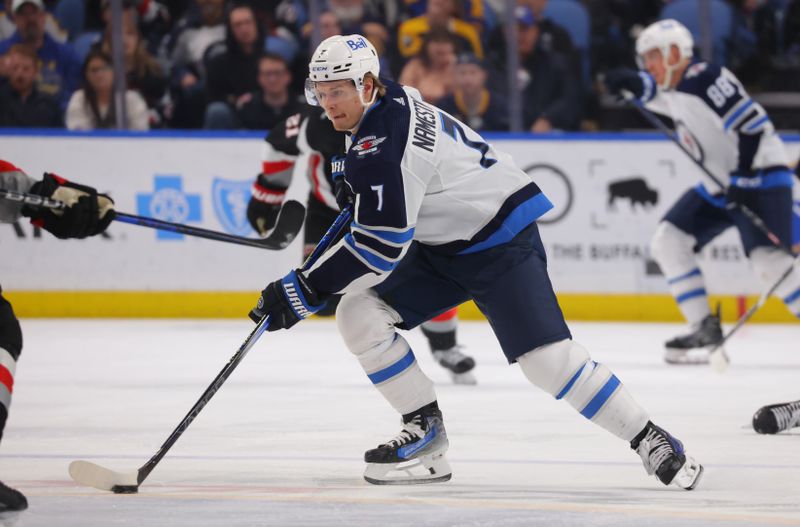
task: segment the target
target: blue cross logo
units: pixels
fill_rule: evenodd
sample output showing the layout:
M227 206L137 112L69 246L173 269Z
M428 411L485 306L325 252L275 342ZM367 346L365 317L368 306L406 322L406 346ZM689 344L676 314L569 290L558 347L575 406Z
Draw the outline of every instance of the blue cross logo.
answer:
M180 175L155 174L154 179L154 192L137 194L137 213L141 215L175 223L200 222L202 218L201 211L201 196L197 194L188 194L184 192ZM158 240L183 240L183 234L159 230L156 235Z

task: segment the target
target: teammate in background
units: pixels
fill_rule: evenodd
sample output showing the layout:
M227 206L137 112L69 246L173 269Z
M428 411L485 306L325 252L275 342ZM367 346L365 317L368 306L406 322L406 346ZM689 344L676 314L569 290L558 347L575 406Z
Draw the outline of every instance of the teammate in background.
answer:
M728 186L724 194L706 175L700 184L688 190L667 213L658 227L652 241L651 252L667 278L670 290L692 331L666 342L665 360L669 363L707 363L710 348L723 339L719 315L711 313L703 277L697 261L697 252L731 226L738 229L745 251L764 287L771 287L793 263L792 256L777 248L735 206L736 202L745 205L761 218L787 249L791 246L793 178L783 144L764 109L748 95L736 77L725 68L693 58L693 39L688 30L676 20L664 20L652 24L641 33L636 42L637 58L645 71L615 70L607 74L606 81L610 92L617 94L629 91L652 111L671 117L679 139L711 173ZM800 273L796 269L775 291L791 312L800 318Z
M45 174L41 181L35 181L9 162L0 160L0 188L31 193L65 202L68 206L63 212L40 208L24 207L17 202L0 200L0 223L15 222L21 215L31 218L31 223L47 230L59 238L83 238L103 232L114 217L113 201L106 195L97 193L93 188L73 183L52 174ZM15 366L22 350L22 335L19 323L10 304L3 296L0 287L0 440L2 437L10 406L14 383ZM18 491L0 483L0 512L25 510L28 500Z
M337 130L348 132L343 177L354 207L354 220L345 236L321 256L307 271L294 270L266 287L250 317L271 316L269 330L287 329L319 309L332 294L345 293L337 309L337 323L346 344L383 397L403 417L400 434L366 453L366 481L378 484L426 483L450 480L451 472L445 456L448 440L433 384L423 372L406 340L394 328L409 329L471 298L487 317L509 363L517 362L530 382L574 407L582 415L627 442L639 454L648 474L654 474L663 483L690 489L696 486L703 467L686 455L682 443L654 424L607 366L592 361L584 347L572 341L547 273L545 253L535 220L553 206L510 157L487 144L479 134L441 110L418 99L418 92L379 78L379 61L374 48L361 35L333 36L322 42L312 56L306 95L311 104L322 106Z
M252 227L263 236L273 227L290 184L297 160L305 154L307 166L306 172L311 186L307 204L307 213L304 232L304 259L310 254L340 212L340 202L347 198L340 178L334 181L332 177L332 162L344 154L345 133L336 131L322 109L318 107L307 106L302 112L294 115L279 124L270 131L265 140L262 171L256 178L247 211L247 217ZM475 365L474 359L462 352L456 338L457 324L457 307L421 324L422 331L428 340L431 351L438 363L446 369L456 384L477 384L472 371ZM322 316L333 316L340 297L335 296L316 314Z

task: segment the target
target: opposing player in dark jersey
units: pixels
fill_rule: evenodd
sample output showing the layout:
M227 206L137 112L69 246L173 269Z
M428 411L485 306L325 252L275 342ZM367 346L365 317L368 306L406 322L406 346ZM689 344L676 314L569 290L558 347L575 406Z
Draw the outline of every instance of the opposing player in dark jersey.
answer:
M35 181L14 165L0 159L0 189L31 193L65 202L68 206L65 210L56 212L42 208L23 207L17 202L0 200L0 223L14 222L21 216L29 217L32 223L50 232L59 238L83 238L103 232L114 217L113 200L90 187L73 183L53 174L45 174L41 181ZM10 407L16 367L22 348L22 332L11 305L3 296L0 287L0 436L1 440ZM9 488L0 481L0 512L27 509L27 500L19 491Z
M347 131L346 158L337 164L353 206L354 220L343 238L321 255L307 271L295 270L265 287L250 318L270 317L269 331L287 329L321 308L331 295L345 293L336 312L340 334L374 386L402 418L401 433L365 454L365 480L378 484L432 483L449 480L452 472L445 456L449 443L433 382L423 373L408 342L395 329L409 329L471 298L486 316L509 363L517 363L530 382L572 406L585 417L626 442L638 453L648 474L654 475L664 484L694 489L702 473L702 466L687 455L681 442L651 422L647 411L639 405L609 368L592 360L584 347L572 340L547 274L545 252L535 221L553 206L538 187L510 156L499 151L463 123L419 98L418 92L379 77L380 66L375 48L361 35L333 36L322 42L311 58L306 94L309 102L323 107L336 130ZM368 422L359 416L353 423Z
M745 251L764 288L771 287L794 263L787 249L792 245L792 187L794 182L783 143L762 106L751 98L737 78L726 68L693 57L693 39L688 29L675 20L662 20L646 28L637 39L636 50L643 71L617 70L607 74L608 89L615 94L626 90L636 96L649 109L673 119L679 139L705 168L728 187L725 192L705 174L697 185L686 192L667 213L654 234L651 251L668 280L669 288L692 331L666 342L665 360L670 363L708 363L710 350L723 339L719 316L711 312L704 280L697 258L698 252L720 234L733 226L738 230ZM796 267L774 292L794 315L800 317L800 270ZM736 207L736 203L744 204L764 221L770 230L779 237L784 250L778 248Z
M333 160L343 156L345 149L345 134L334 129L324 112L320 107L307 106L303 112L293 115L272 129L265 139L262 168L253 186L251 199L248 205L247 216L252 227L263 235L273 227L298 163L306 162L306 172L310 185L304 229L304 257L308 256L341 210L338 201L345 199L340 180L338 191L331 168ZM475 365L474 359L464 353L456 338L457 324L457 308L453 308L422 324L421 329L428 340L431 351L436 361L447 370L456 384L476 384L476 379L472 371ZM317 315L330 316L334 314L340 297L335 295Z

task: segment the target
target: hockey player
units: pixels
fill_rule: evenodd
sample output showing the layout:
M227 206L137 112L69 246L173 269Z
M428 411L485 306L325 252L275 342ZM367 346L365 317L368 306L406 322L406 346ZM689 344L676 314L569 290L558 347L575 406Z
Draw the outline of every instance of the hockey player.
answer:
M93 188L73 183L52 174L45 174L41 181L35 181L9 162L0 160L0 188L31 193L65 202L69 206L61 213L42 208L23 207L16 202L0 200L0 223L15 222L21 215L31 218L32 223L50 232L59 238L83 238L103 232L114 217L113 202L107 195L99 194ZM22 348L22 335L19 323L10 304L3 296L0 287L0 440L8 416L14 384L15 367ZM9 488L0 481L0 512L27 509L27 500L19 491Z
M305 154L306 170L310 185L304 233L304 258L309 255L339 213L340 205L337 200L343 203L347 196L343 190L341 178L334 182L332 175L332 162L344 153L345 133L336 131L322 109L318 107L308 106L303 112L293 115L270 130L265 140L262 170L254 183L247 211L247 217L252 227L263 236L273 227L299 158ZM457 321L457 307L421 324L422 331L428 340L431 351L438 363L446 369L456 384L476 384L476 379L472 371L475 365L474 359L463 353L456 339ZM328 301L325 308L316 313L320 316L332 316L335 312L339 297L335 296Z
M650 250L667 278L670 290L692 331L666 342L665 360L669 363L708 363L709 349L723 340L719 314L712 314L696 253L729 227L737 227L747 255L764 287L771 287L793 263L792 255L775 247L735 206L737 202L745 205L761 218L786 248L790 248L792 223L792 176L783 144L764 109L750 97L733 74L723 67L693 58L693 39L686 27L674 20L662 20L647 27L636 41L637 58L645 71L615 70L605 76L609 91L616 94L629 91L650 109L673 119L679 139L709 171L727 186L725 194L707 176L696 186L688 190L667 213L654 234ZM792 313L800 317L800 273L796 269L775 291Z
M691 490L697 483L703 467L685 453L682 443L650 421L648 413L634 401L617 377L604 365L592 361L584 347L572 341L547 274L545 253L535 220L553 206L511 158L485 142L480 135L441 110L420 100L413 91L379 77L379 59L373 47L361 35L333 36L321 43L312 56L306 94L310 103L321 105L337 130L348 132L343 180L352 196L355 218L346 235L304 272L294 270L265 288L250 317L270 316L270 331L287 328L320 309L332 294L345 293L336 312L338 325L345 342L379 392L402 417L402 429L397 436L365 453L365 480L378 484L428 483L448 480L452 474L445 456L448 440L433 384L423 372L406 340L394 328L408 329L471 298L485 314L509 362L518 364L531 383L573 406L579 413L628 443L639 454L647 471L662 482Z

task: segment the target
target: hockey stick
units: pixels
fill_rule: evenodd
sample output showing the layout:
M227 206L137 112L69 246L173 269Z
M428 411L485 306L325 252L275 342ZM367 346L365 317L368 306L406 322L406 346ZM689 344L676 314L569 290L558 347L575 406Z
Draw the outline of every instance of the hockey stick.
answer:
M271 250L279 250L288 246L294 239L301 229L305 214L305 208L298 201L288 200L282 207L275 227L267 238L260 239L254 239L172 222L115 211L115 221L193 236L218 241ZM0 198L11 201L15 201L26 205L49 208L55 210L62 210L65 206L64 202L32 194L0 189Z
M723 346L755 313L784 281L791 275L795 262L793 261L790 267L785 270L777 282L772 285L746 313L742 315L730 331L724 335L721 341L712 347L709 353L709 361L713 369L718 372L724 372L730 364L730 360L724 350ZM684 152L722 191L726 190L725 185L699 160L682 144L672 131L651 112L630 92L625 92L623 96L624 100L631 105L651 124L662 132ZM738 208L751 223L769 239L771 243L779 249L796 258L789 248L782 244L780 238L771 231L762 219L744 204L735 202L729 206Z
M224 383L269 325L269 316L264 315L235 354L231 358L194 405L153 456L136 471L124 472L114 471L91 462L81 460L73 461L69 466L69 474L77 483L102 490L125 494L137 493L139 487ZM333 242L341 231L349 222L352 216L352 209L348 206L339 215L301 267L302 270L307 270Z

